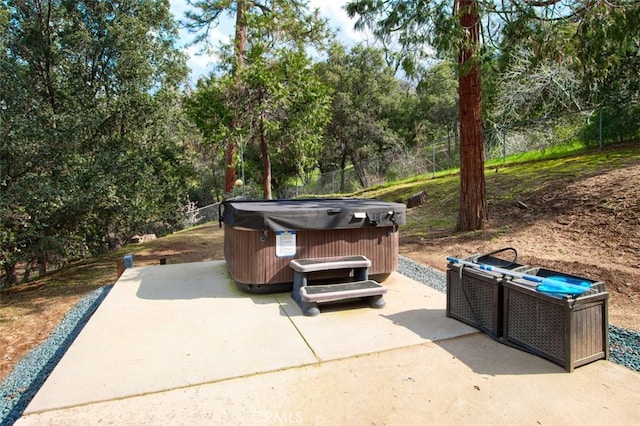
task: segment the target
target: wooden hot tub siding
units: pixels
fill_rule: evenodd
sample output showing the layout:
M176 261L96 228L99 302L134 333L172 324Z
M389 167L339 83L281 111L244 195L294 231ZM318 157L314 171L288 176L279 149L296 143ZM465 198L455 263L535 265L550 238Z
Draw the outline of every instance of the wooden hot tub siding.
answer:
M236 228L224 225L224 250L228 268L234 281L240 284L273 284L293 282L293 272L289 265L290 260L294 258L313 258L355 255L364 255L373 262L368 275L372 277L385 276L396 270L398 265L399 233L390 227L366 227L350 229L316 230L297 230L296 242L297 250L295 257L276 257L276 243L275 232L269 231L265 233L257 230ZM323 274L317 274L313 278L320 279L340 276L339 272L334 271Z

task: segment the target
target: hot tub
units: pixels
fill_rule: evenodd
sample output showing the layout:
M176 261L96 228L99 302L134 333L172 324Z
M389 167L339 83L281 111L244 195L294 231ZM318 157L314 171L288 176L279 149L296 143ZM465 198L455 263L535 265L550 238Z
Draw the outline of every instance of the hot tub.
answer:
M406 222L406 208L404 204L387 202L371 199L307 199L303 200L225 201L220 206L220 223L224 228L224 249L226 263L232 278L238 287L248 292L265 293L291 291L294 271L288 265L292 259L363 255L372 261L368 277L380 281L396 270L398 263L398 227ZM338 276L339 272L328 272L319 274L318 279L328 279Z

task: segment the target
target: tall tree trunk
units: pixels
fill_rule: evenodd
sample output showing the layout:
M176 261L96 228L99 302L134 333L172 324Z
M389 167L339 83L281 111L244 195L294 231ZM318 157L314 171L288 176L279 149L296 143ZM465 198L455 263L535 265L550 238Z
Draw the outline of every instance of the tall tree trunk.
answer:
M3 268L4 268L6 279L5 283L7 288L12 286L13 285L17 284L17 274L16 267L15 263L11 264L5 264Z
M247 27L245 17L247 10L247 0L237 0L236 4L237 8L236 14L235 33L234 41L235 49L235 60L233 68L233 73L236 77L244 65L244 59L246 51L246 47ZM235 164L236 148L236 140L232 136L227 143L225 154L225 171L224 192L227 193L233 191L236 179L236 169ZM239 126L239 124L237 116L232 119L232 135ZM239 85L238 79L235 80Z
M235 28L235 36L234 40L235 46L235 52L234 75L244 67L244 59L246 51L247 23L246 25L245 15L247 11L247 0L237 0L237 8Z
M38 264L39 276L43 276L46 275L47 271L47 264L48 264L47 260L47 256L45 254L42 254L38 255Z
M235 138L229 138L225 151L225 169L224 188L224 192L227 193L232 192L234 188L236 178L235 157L236 153L236 149ZM237 128L237 124L234 118L232 125L233 129Z
M24 270L22 281L24 284L24 282L28 282L30 280L30 276L33 266L33 262L31 261L27 261L25 265Z
M263 198L267 200L272 199L271 184L271 166L269 153L269 149L266 138L263 118L261 118L259 126L260 134L260 145L262 157L263 169Z
M461 231L467 231L480 229L484 227L488 219L484 164L480 70L478 60L479 46L479 20L477 0L459 0L460 23L466 34L459 51L459 63L460 67L459 80L460 122L460 205L457 229Z

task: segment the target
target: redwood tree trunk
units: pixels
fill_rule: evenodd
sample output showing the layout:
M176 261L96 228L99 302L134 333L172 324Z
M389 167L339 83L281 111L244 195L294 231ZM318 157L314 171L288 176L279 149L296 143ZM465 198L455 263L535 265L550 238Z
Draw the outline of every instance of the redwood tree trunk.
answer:
M460 205L457 229L461 231L467 231L480 229L484 227L488 219L484 170L483 134L482 121L481 88L480 69L477 55L479 50L479 33L480 25L476 0L460 0L459 5L460 23L466 31L466 36L460 48L459 55L460 74L459 78L460 120Z

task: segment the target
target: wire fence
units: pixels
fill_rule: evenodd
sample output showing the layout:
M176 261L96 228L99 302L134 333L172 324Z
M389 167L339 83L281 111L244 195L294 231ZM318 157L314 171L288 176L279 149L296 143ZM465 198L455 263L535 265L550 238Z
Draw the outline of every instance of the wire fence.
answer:
M588 146L601 148L609 144L640 139L640 104L630 107L632 114L621 115L617 109L604 107L583 109L575 112L529 120L507 125L495 124L484 131L484 154L486 162L498 160L505 161L507 157L533 151L545 151L556 146L578 141ZM274 196L281 199L308 196L338 196L342 194L350 194L369 187L422 175L434 176L437 172L458 168L460 163L460 145L457 136L424 142L413 148L389 152L380 157L360 162L345 169L322 172L318 169L304 184L301 178L293 185L276 189ZM188 215L190 225L217 219L217 205L192 210ZM262 199L262 186L247 181L244 186L234 188L233 196L250 199Z
M216 203L205 206L200 208L196 208L195 203L190 203L187 207L185 227L189 227L209 222L215 221L219 219L219 207L220 203Z
M626 140L636 140L640 135L640 120L623 120L617 124L619 117L608 115L606 108L588 108L580 111L506 125L498 125L485 129L484 138L484 153L486 162L498 159L504 161L509 156L534 151L543 151L556 146L579 140L588 145L601 148L605 145ZM417 147L366 162L359 163L344 170L336 170L317 174L317 178L310 183L293 185L281 190L279 196L283 198L288 198L309 195L347 194L372 186L420 175L433 175L440 171L458 168L460 163L460 147L458 138L452 137L432 141Z

